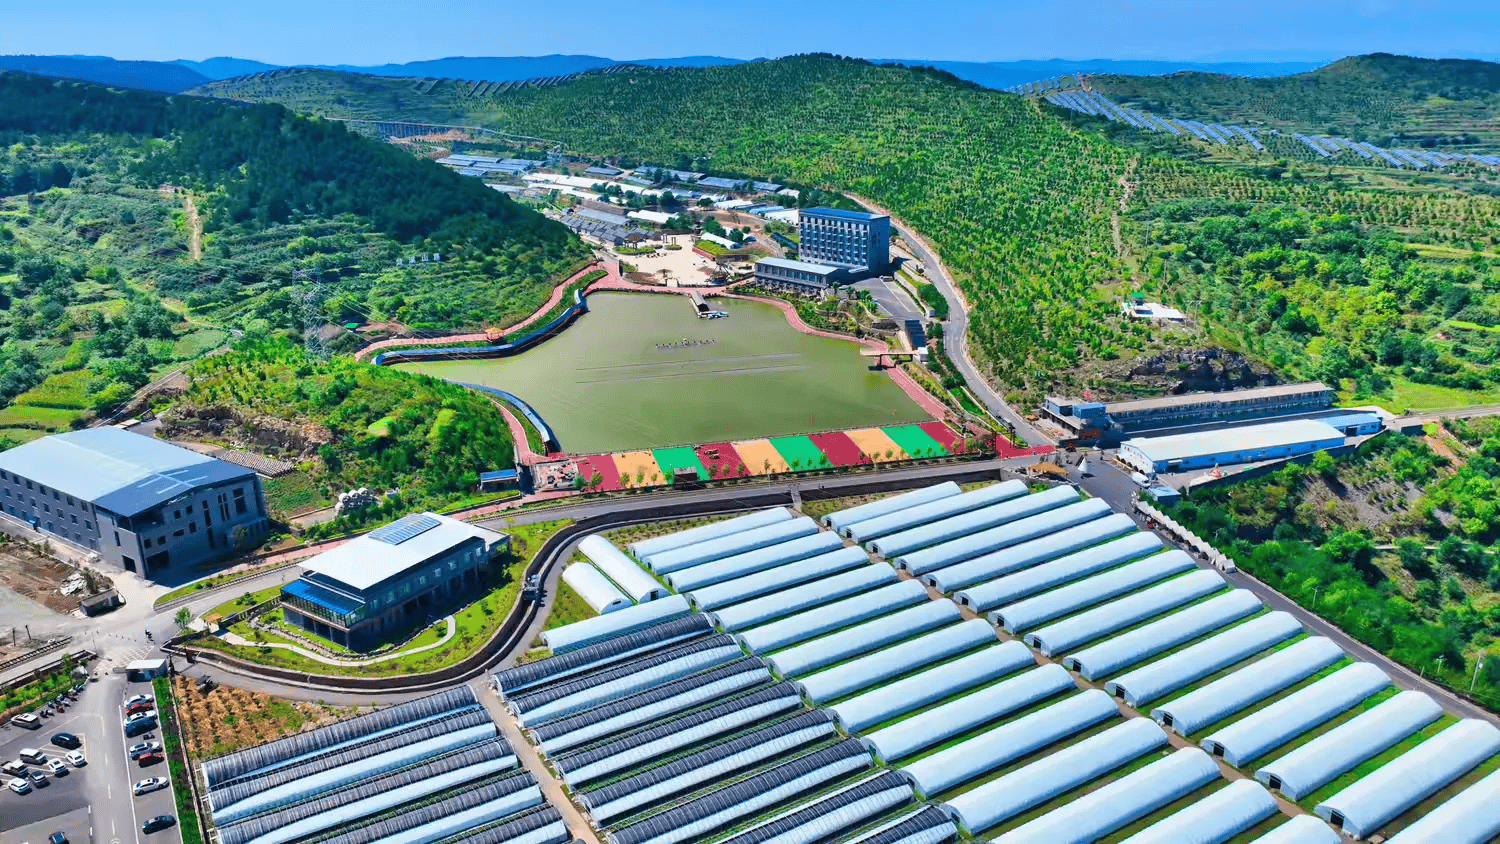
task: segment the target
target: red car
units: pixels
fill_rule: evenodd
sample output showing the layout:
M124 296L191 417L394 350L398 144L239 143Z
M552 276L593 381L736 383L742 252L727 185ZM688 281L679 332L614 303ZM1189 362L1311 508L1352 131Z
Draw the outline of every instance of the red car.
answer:
M162 754L158 752L150 752L140 756L138 760L139 766L146 767L161 762L164 758Z
M141 701L127 706L125 711L127 716L149 711L154 709L154 702L148 701Z

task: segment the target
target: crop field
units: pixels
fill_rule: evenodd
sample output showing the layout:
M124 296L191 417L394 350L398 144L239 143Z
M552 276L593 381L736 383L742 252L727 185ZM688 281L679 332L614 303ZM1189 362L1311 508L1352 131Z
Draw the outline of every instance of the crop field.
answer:
M836 428L926 421L926 414L886 375L870 370L852 343L804 334L791 329L780 310L760 303L733 302L728 319L698 320L678 297L598 293L589 299L590 312L562 334L524 354L505 359L402 364L398 368L509 390L529 402L553 428L565 451L584 454L758 437L791 435Z

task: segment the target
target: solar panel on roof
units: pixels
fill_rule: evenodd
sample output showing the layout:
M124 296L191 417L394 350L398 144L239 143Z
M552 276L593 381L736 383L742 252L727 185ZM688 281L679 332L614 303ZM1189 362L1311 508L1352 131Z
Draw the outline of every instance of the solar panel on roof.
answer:
M439 526L440 522L434 517L421 514L411 515L369 533L370 538L392 545L398 545L419 535Z

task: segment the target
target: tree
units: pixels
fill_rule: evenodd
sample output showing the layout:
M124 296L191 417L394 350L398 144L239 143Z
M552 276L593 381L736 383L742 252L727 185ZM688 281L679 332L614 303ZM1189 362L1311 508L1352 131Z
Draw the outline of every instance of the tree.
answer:
M1424 578L1430 576L1432 572L1428 551L1419 540L1408 538L1397 539L1394 544L1397 555L1403 568L1419 578Z
M1325 478L1332 479L1336 473L1337 465L1333 457L1326 451L1317 451L1311 462L1311 466L1313 470Z
M174 622L179 630L186 628L192 619L192 613L187 607L183 607L178 610L174 616Z

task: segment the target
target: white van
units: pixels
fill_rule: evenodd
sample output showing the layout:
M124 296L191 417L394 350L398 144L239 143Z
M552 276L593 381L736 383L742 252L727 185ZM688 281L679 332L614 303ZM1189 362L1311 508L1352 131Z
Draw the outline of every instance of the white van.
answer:
M9 723L14 726L23 727L29 729L38 729L41 725L41 720L35 713L23 713L12 718Z
M40 750L32 748L24 748L18 754L21 761L37 765L43 765L46 761L46 757Z

